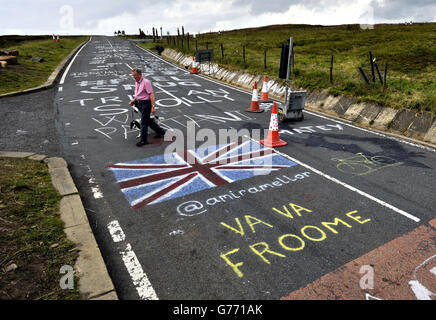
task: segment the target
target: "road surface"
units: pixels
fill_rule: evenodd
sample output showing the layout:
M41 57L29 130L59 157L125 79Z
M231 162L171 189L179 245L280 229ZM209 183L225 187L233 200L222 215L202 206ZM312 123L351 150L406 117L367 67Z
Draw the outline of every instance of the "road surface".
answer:
M251 93L206 78L174 65L128 41L112 37L93 37L77 54L60 81L55 98L56 124L62 149L82 198L92 227L120 299L243 299L318 298L365 299L369 296L381 299L399 298L416 299L417 292L436 293L435 245L436 233L431 221L436 217L435 172L436 150L372 131L307 110L303 121L279 123L280 137L289 144L272 150L259 144L269 126L272 103L262 104L263 113L247 113L251 100ZM168 141L153 138L154 132L150 132L150 145L136 148L138 130L130 128L131 110L128 105L134 90L132 67L141 67L144 76L152 81L157 99L157 113L161 118L161 125L168 130ZM397 254L390 258L380 250L394 246L403 237L410 237ZM232 130L242 135L236 140L219 138ZM428 271L418 279L415 269L424 263ZM389 265L400 265L389 276ZM373 282L361 278L373 274ZM333 291L328 286L340 286Z

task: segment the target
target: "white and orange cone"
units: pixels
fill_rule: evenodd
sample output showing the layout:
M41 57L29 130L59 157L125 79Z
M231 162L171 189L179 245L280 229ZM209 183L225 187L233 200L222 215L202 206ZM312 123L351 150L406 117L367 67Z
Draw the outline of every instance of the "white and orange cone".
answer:
M268 135L266 139L260 141L261 144L267 147L278 147L287 145L287 141L280 140L279 134L278 123L277 106L275 101L273 105Z
M194 58L193 56L192 61L193 59L192 63L192 67L191 74L197 74L198 72L197 68L197 64L195 60L195 56Z
M54 34L53 33L52 38L53 42L56 42L56 39Z
M268 92L267 77L268 76L264 75L264 80L261 93L261 97L260 101L265 102L269 101Z
M59 42L60 42L60 38L58 33L56 41Z
M255 80L254 84L252 97L251 106L249 109L245 110L247 112L253 112L257 113L264 112L264 109L260 109L259 107L259 103L257 86L257 82Z

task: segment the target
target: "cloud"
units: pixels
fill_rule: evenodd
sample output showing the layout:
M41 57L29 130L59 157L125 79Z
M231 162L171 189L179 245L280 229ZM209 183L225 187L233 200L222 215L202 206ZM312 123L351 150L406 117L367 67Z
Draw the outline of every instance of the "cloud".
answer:
M138 1L116 0L48 0L32 1L16 0L3 3L0 12L0 34L50 34L54 33L67 34L101 34L112 35L115 30L125 30L128 34L137 33L139 28L151 34L152 27L163 28L164 35L168 31L175 35L178 27L184 26L186 32L192 33L254 27L275 24L315 24L330 25L360 23L376 23L412 21L436 21L436 0L357 0L353 1L345 0L224 0L163 0L159 1L149 0ZM72 18L69 22L67 11L59 11L64 5L72 9Z
M371 5L374 9L374 17L376 21L387 21L400 22L404 21L427 22L436 21L436 0L417 0L413 1L407 0L380 0L378 1L372 1Z
M287 12L290 7L303 7L314 12L322 12L333 7L337 6L341 6L345 4L350 4L350 1L346 0L307 0L303 1L299 0L275 0L271 1L265 0L237 0L233 3L236 5L245 5L249 7L250 13L257 16L262 14L269 13L274 13Z

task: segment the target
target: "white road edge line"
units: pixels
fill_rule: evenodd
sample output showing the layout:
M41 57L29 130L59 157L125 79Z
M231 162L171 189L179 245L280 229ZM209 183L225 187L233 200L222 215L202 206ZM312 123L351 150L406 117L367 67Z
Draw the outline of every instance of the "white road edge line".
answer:
M344 187L365 197L375 202L396 212L416 222L420 222L420 219L396 207L371 195L341 181L322 172L298 160L288 155L278 151L274 149L275 152L288 159L304 167L325 178ZM260 142L250 137L245 135L244 137L246 137L255 142L260 143Z
M305 112L312 115L328 120L342 124L355 129L376 135L396 141L405 144L432 152L436 152L436 150L422 145L417 144L398 138L388 135L375 131L370 130L363 128L344 122L325 116L319 114L305 109ZM252 92L245 91L239 88L230 86L226 84L204 76L196 74L198 75L193 75L203 79L220 85L239 92L244 93L248 95L252 95ZM187 72L174 64L157 56L153 53L137 45L141 49L159 59L185 72ZM274 99L271 101L280 102L280 101Z
M120 251L121 256L125 266L132 280L135 287L140 298L144 300L159 300L158 296L153 288L138 259L130 244L131 243L127 243L124 250ZM120 243L124 242L126 238L124 233L118 221L114 220L109 223L107 227L112 238L115 243Z
M128 272L129 272L131 278L140 298L144 300L159 300L147 276L144 272L136 256L129 243L128 243L125 250L120 252L121 255Z
M74 57L69 64L67 68L63 74L63 75L59 83L60 84L62 85L64 83L66 76L68 73L70 68L74 62L76 58L81 51L92 39L92 36L85 45L83 45L75 55Z
M110 222L107 227L108 227L109 231L114 242L117 243L125 240L125 235L119 224L120 223L116 220Z

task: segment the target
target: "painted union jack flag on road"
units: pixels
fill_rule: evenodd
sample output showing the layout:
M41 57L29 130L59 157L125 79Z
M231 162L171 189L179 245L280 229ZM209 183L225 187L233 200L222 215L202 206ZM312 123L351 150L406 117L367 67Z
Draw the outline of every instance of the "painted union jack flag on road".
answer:
M108 167L113 173L122 191L132 207L136 209L148 205L153 204L188 195L192 193L260 175L267 174L271 172L296 165L297 164L279 155L272 149L266 148L258 143L249 140L244 142L213 146L156 156L134 161L109 165Z

